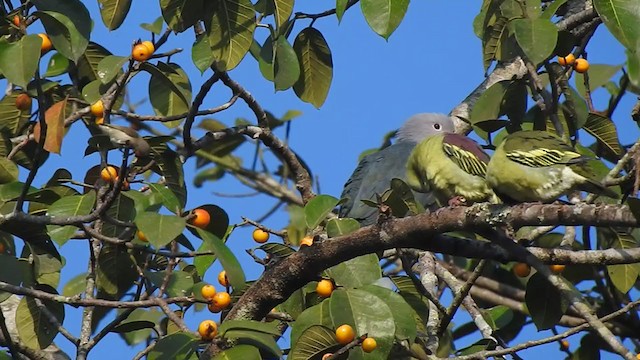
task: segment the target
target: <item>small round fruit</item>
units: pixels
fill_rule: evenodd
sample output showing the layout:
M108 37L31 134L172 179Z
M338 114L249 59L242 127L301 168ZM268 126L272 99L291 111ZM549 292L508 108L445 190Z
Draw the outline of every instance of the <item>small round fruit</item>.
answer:
M19 27L21 23L21 17L19 15L15 15L12 20L12 23L17 27Z
M336 329L335 333L337 341L342 345L345 345L349 343L354 340L355 336L355 333L353 328L349 325L345 324L346 325L342 325Z
M327 353L322 356L322 360L326 360L334 354L332 353Z
M90 106L90 110L93 115L97 117L103 117L104 111L104 106L102 100L98 100Z
M573 65L576 59L574 55L571 53L569 53L569 54L563 57L558 57L558 63L563 66L569 65Z
M334 285L332 281L327 279L323 279L318 282L318 283L316 287L316 293L317 293L319 297L324 298L330 297L334 289Z
M148 50L152 53L156 50L155 49L154 44L150 41L143 41L141 44L146 46Z
M137 230L137 236L140 240L144 242L148 242L148 238L146 236L141 230Z
M207 306L210 312L213 313L219 313L224 309L220 307L215 305L216 304L208 304Z
M46 53L52 49L52 43L48 35L44 33L37 34L42 38L41 53L42 54Z
M574 64L573 65L575 71L579 73L583 73L587 72L589 68L589 64L587 60L585 59L579 58L581 59L576 59Z
M518 263L514 265L512 269L515 275L519 277L528 277L531 271L531 267L528 264L524 263Z
M217 334L218 330L217 328L217 324L212 320L205 320L200 323L198 328L198 332L202 338L202 339L206 340L210 340L214 338Z
M203 209L198 208L193 210L192 213L195 216L189 220L189 223L194 226L199 228L203 228L207 227L210 222L210 216L209 212Z
M566 266L561 264L553 264L555 265L550 265L550 269L553 273L558 274L562 273L564 270Z
M230 295L226 292L218 292L213 296L212 301L213 305L222 309L226 309L230 304L231 303L231 299Z
M313 243L313 237L309 236L305 236L300 242L300 247L305 246L311 246Z
M0 254L4 253L5 251L5 245L2 243L0 243Z
M270 234L262 229L256 228L253 232L252 236L254 241L258 243L265 243L269 238Z
M142 62L143 62L149 59L153 53L149 48L148 46L141 43L136 45L135 45L132 51L132 58L137 61Z
M229 285L228 279L226 275L226 270L225 272L224 270L219 273L217 278L220 285L225 286L225 287Z
M212 301L217 293L215 288L213 285L207 284L208 285L204 285L201 289L201 294L203 298Z
M20 93L16 98L15 104L16 108L22 111L30 111L32 106L32 99L29 95L25 93Z
M568 340L564 339L560 341L560 344L561 350L565 351L569 349L569 345L570 345Z
M102 179L106 182L115 182L118 176L118 172L116 168L112 166L107 166L106 168L102 169L100 175Z
M362 346L362 350L366 353L369 353L376 349L377 345L377 343L375 339L370 337L368 337L364 339L361 345Z

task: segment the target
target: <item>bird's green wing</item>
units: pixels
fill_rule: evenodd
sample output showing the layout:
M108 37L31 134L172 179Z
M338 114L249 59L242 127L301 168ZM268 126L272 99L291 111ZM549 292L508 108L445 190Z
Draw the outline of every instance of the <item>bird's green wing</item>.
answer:
M556 165L567 165L583 163L590 159L576 152L571 146L559 138L545 131L521 131L509 135L505 142L504 150L507 158L513 161L529 167L546 167Z
M443 151L459 168L472 175L483 177L486 175L486 169L489 158L487 154L483 151L477 143L465 136L454 134L446 134L443 140Z

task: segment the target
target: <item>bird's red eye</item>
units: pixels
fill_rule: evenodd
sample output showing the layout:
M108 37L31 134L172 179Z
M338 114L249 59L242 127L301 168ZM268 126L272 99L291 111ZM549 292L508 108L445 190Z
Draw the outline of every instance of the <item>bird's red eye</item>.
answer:
M437 123L433 125L434 129L439 130L440 130L441 126L441 125Z

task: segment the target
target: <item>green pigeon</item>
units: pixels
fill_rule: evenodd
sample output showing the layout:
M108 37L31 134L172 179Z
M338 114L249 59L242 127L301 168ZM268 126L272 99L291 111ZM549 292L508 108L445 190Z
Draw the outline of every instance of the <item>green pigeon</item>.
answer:
M605 195L614 198L619 197L615 192L607 188L591 173L587 163L591 158L581 155L571 146L556 136L545 131L519 131L507 136L497 148L488 165L486 177L488 183L501 198L513 200L517 202L551 202L564 195L576 190Z
M500 201L485 181L486 169L489 157L475 141L463 135L452 133L442 133L430 137L421 142L412 152L407 163L407 177L408 183L414 190L422 192L433 190L440 204L458 205L489 201L495 203Z

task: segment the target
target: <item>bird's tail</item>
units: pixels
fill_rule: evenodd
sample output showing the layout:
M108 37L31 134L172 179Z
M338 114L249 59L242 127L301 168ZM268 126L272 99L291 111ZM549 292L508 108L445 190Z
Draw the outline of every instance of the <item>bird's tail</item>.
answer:
M617 200L620 196L619 194L610 188L606 187L600 182L592 179L586 178L587 181L581 185L580 190L591 193L599 195L603 195Z

